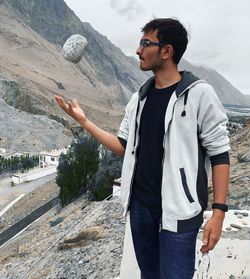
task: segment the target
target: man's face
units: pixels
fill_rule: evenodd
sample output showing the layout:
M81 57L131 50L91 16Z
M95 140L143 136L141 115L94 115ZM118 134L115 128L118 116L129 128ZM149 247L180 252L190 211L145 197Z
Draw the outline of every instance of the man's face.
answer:
M152 70L154 72L162 68L163 62L160 46L156 45L149 44L148 46L139 46L137 50L136 49L136 53L139 57L140 61L140 66L141 70L146 71ZM159 43L159 41L156 35L157 35L158 30L153 30L155 31L150 31L144 34L141 39L144 40L149 40L150 42Z

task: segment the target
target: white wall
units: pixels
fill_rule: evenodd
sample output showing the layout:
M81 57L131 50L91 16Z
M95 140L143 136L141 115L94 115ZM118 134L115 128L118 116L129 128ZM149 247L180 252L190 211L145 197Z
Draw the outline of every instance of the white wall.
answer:
M43 168L39 169L35 171L31 171L26 173L13 176L12 177L12 182L15 184L19 184L25 182L31 181L51 174L56 173L57 169L55 165L55 167L51 166L53 167Z
M129 211L127 217L125 231L124 241L123 254L121 264L120 275L120 279L140 279L140 270L138 266L135 254L132 237L130 223Z
M115 196L120 197L120 188L122 187L114 185L113 186L113 198Z

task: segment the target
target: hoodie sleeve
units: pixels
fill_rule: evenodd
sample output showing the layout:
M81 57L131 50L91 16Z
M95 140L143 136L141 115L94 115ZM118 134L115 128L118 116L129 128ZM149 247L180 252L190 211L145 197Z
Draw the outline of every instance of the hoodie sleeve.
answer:
M120 142L123 146L125 149L127 143L129 132L129 119L130 107L134 100L135 94L133 94L130 100L126 106L125 110L125 114L123 118L119 128L118 134L117 136Z
M129 125L128 120L129 108L128 110L129 103L128 103L125 109L125 114L120 125L118 134L117 136L119 140L123 146L126 146L127 141L129 132Z
M227 127L228 119L224 109L217 95L212 86L208 84L203 84L203 90L201 90L200 100L198 108L198 116L197 114L198 122L198 131L199 137L201 141L202 146L206 149L207 154L211 157L230 150L228 134Z

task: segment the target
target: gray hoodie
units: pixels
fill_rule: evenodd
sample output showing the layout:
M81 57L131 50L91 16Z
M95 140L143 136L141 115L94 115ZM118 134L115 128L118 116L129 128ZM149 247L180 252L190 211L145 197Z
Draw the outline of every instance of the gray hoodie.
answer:
M162 164L162 185L161 189L162 203L162 228L174 232L182 232L198 228L200 227L203 221L203 211L207 208L208 194L208 180L210 165L209 157L217 155L230 150L227 128L227 124L228 120L224 109L213 88L203 80L196 77L189 72L183 71L182 78L178 85L169 102L165 116L165 133L163 141L164 152ZM127 213L129 204L136 163L136 150L139 144L139 127L142 110L146 100L148 91L155 83L154 76L140 87L139 91L133 94L129 102L126 107L125 115L120 126L118 137L126 141L126 147L123 164L121 183L121 198L124 208L124 216Z

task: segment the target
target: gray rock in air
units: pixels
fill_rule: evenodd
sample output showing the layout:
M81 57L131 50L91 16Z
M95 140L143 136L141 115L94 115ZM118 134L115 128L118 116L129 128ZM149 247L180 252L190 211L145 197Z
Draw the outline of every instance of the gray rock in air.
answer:
M78 34L75 34L68 38L64 45L62 50L62 54L63 58L74 63L76 63L80 62L84 52L84 50L87 44L87 39L84 37Z

